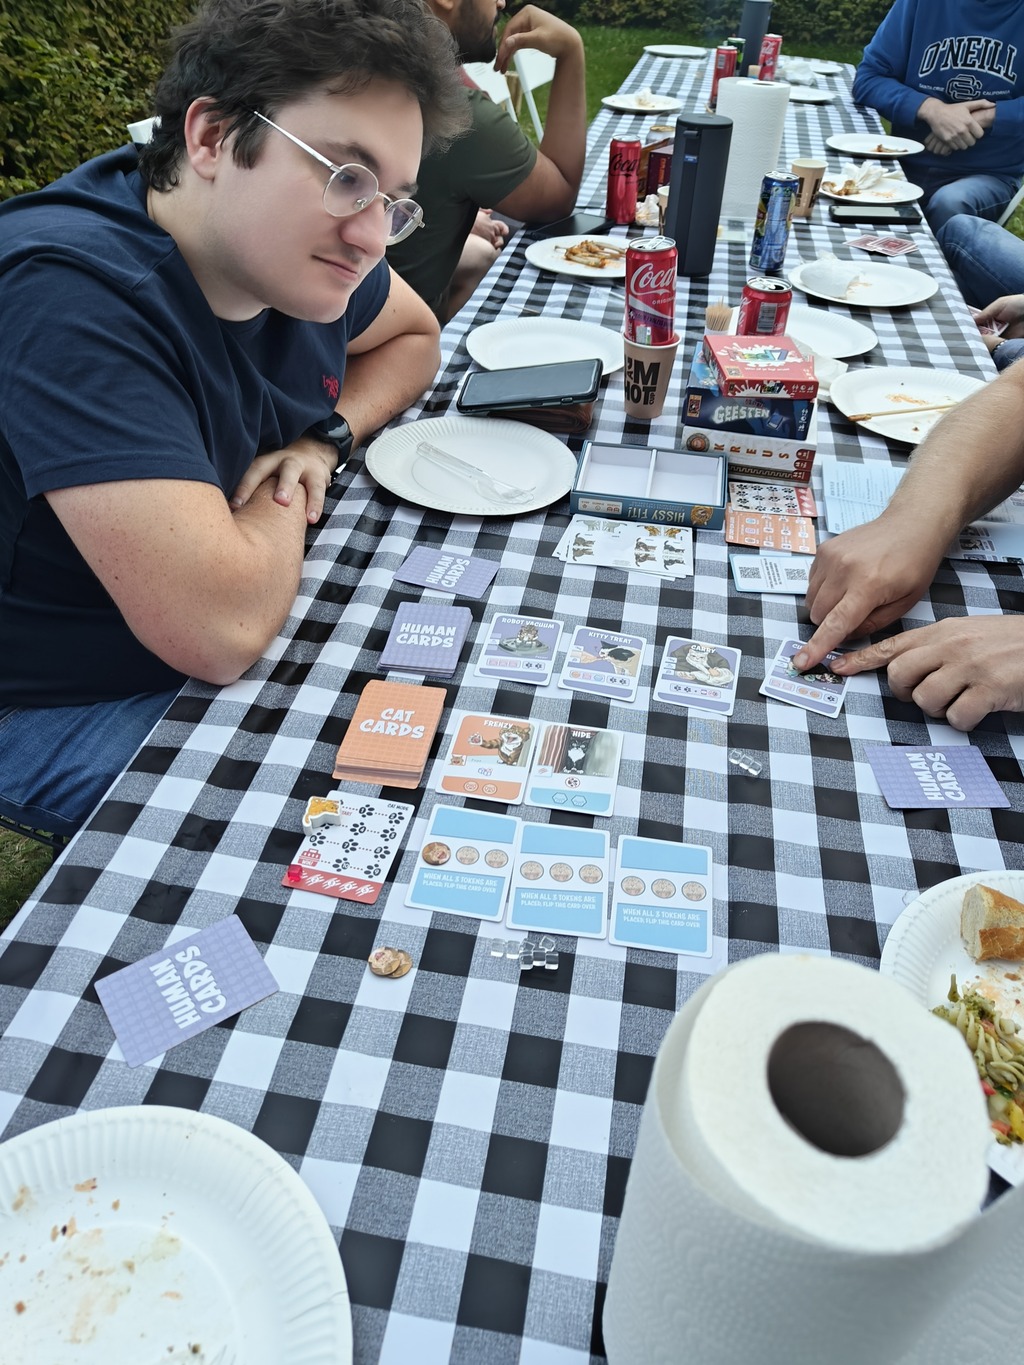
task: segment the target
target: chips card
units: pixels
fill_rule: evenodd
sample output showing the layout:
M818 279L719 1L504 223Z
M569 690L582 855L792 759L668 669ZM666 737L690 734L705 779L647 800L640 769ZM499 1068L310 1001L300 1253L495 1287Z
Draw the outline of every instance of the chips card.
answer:
M484 713L457 713L453 718L456 727L448 753L442 761L440 775L435 786L439 791L513 804L522 803L537 727L532 721Z
M680 637L669 637L665 644L657 677L653 689L653 695L656 700L726 716L733 714L739 673L740 651L732 648Z
M607 911L609 836L606 831L563 826L525 823L521 831L519 849L511 882L510 901L506 924L509 929L603 938L607 930Z
M646 642L642 637L598 630L588 626L578 626L574 632L558 681L559 687L591 693L623 702L632 702L636 698Z
M764 695L825 716L835 717L841 710L849 679L830 672L829 665L841 656L844 651L832 651L817 665L802 673L793 668L791 658L804 647L804 642L797 640L783 640L759 691Z
M502 916L509 882L514 864L522 822L516 817L492 814L439 804L433 810L406 897L406 905L416 908L464 915L483 920L499 921Z
M555 657L562 630L562 623L551 619L499 614L489 623L475 671L478 676L505 679L544 686L551 680Z
M394 575L396 580L430 588L457 596L480 597L487 591L499 567L497 562L469 555L462 550L448 550L427 546L416 546Z
M549 808L583 811L598 815L609 815L613 813L623 736L610 730L583 726L548 723L542 730L537 743L533 766L529 776L526 799L530 804Z
M399 606L379 662L382 669L404 669L421 673L434 673L450 677L457 668L461 650L472 621L472 614L468 608L424 600L418 602L402 602Z
M785 555L730 554L729 558L735 584L738 590L765 593L787 593L803 595L807 592L812 561L804 557Z
M815 531L812 520L807 516L775 514L754 511L742 512L729 505L726 510L725 539L728 543L766 549L813 555L816 547Z
M612 892L609 942L623 946L709 958L713 950L712 927L712 852L710 848L628 836L619 839Z
M374 904L378 898L414 811L411 805L364 797L339 790L324 798L310 798L302 824L308 833L282 881L282 885L339 899Z

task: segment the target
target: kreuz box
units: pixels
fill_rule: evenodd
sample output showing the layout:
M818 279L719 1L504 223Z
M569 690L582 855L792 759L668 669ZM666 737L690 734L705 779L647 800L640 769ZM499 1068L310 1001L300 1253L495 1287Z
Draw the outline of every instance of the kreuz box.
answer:
M750 478L780 480L805 485L810 481L816 450L817 430L816 404L813 408L808 435L802 440L788 440L765 436L758 436L712 428L684 425L680 443L685 451L725 454L730 479Z
M815 399L819 387L813 360L805 356L795 342L785 335L740 336L724 333L707 333L703 343L704 358L715 375L718 387L723 397L762 396Z
M702 346L698 346L692 361L683 403L682 422L684 427L738 432L763 439L803 442L807 437L814 406L814 400L769 396L724 397L717 384L715 374L702 357Z

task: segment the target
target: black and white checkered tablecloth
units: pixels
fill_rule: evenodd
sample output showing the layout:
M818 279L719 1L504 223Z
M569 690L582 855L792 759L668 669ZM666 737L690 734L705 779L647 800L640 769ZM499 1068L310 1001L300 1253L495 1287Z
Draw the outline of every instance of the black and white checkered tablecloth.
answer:
M7 933L0 965L0 1131L6 1137L75 1110L151 1102L204 1109L249 1129L282 1153L306 1180L338 1236L352 1298L357 1362L577 1365L602 1358L600 1313L623 1191L653 1058L673 1014L709 971L761 951L836 953L872 965L908 893L967 870L1022 866L1024 727L1018 717L991 719L973 737L1012 802L1011 810L891 811L876 792L864 753L869 742L940 743L950 732L891 696L875 674L854 679L838 720L765 700L757 690L780 639L808 630L799 600L735 592L721 533L697 533L695 577L677 582L562 563L549 554L567 521L566 505L511 521L475 520L413 508L376 486L357 461L327 519L313 535L295 611L266 657L233 687L189 686ZM436 794L413 792L419 813L388 891L373 909L284 890L280 879L298 844L304 799L330 789L333 755L401 600L417 594L392 576L413 544L457 547L500 563L488 598L469 603L476 622L505 609L646 634L652 646L634 707L472 677L470 647L448 691L451 706L615 727L625 733L621 791L610 831L709 845L714 850L714 956L706 962L563 938L558 972L519 975L514 963L492 957L475 920L405 909L403 889ZM93 988L97 978L232 912L240 917L281 986L278 994L168 1053L159 1066L126 1067ZM471 326L531 309L619 327L623 303L608 287L536 272L517 241L507 248L476 296L443 334L443 365L434 391L404 419L447 411L469 364L463 338ZM925 305L869 314L880 347L854 364L928 364L990 377L993 371L929 232L915 232L920 253L893 268L930 271L941 288ZM724 721L650 703L651 666L669 632L730 644L744 651L735 716ZM1018 568L947 562L913 620L1024 608ZM791 108L783 158L820 151L831 130L878 131L874 118L852 108L843 77L835 103ZM736 298L747 274L745 245L722 245L711 280L681 283L678 318L695 346L708 299ZM706 90L707 64L643 58L624 87L676 91L693 102ZM904 457L824 408L820 449L854 458ZM582 204L601 204L609 137L647 122L604 112L596 119ZM408 947L418 969L383 993L367 975L366 956L380 942ZM789 264L837 248L857 229L836 229L818 213L794 230ZM649 429L624 419L617 375L605 387L594 432L645 444ZM763 760L763 777L739 776L726 762L734 746ZM655 435L676 435L679 378ZM523 808L526 819L586 824L587 817Z

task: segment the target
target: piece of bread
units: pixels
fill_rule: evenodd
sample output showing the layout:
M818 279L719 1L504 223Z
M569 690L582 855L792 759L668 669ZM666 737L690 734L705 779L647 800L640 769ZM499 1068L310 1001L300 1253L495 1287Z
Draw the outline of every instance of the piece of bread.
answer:
M967 951L975 961L997 958L1012 960L1024 960L1024 904L995 889L982 885L974 885L964 896L960 927Z

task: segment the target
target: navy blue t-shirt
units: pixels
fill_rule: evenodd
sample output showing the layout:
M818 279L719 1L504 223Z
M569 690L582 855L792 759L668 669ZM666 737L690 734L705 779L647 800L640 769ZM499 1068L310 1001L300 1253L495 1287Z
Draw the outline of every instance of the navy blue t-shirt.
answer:
M333 411L344 373L347 341L368 328L386 302L390 275L382 261L359 287L342 318L331 325L300 321L269 310L243 323L216 318L172 238L148 218L135 150L126 148L92 160L42 191L0 204L0 705L56 706L82 704L175 687L183 677L139 643L41 495L54 489L126 479L161 478L213 483L229 497L256 454L281 449Z

